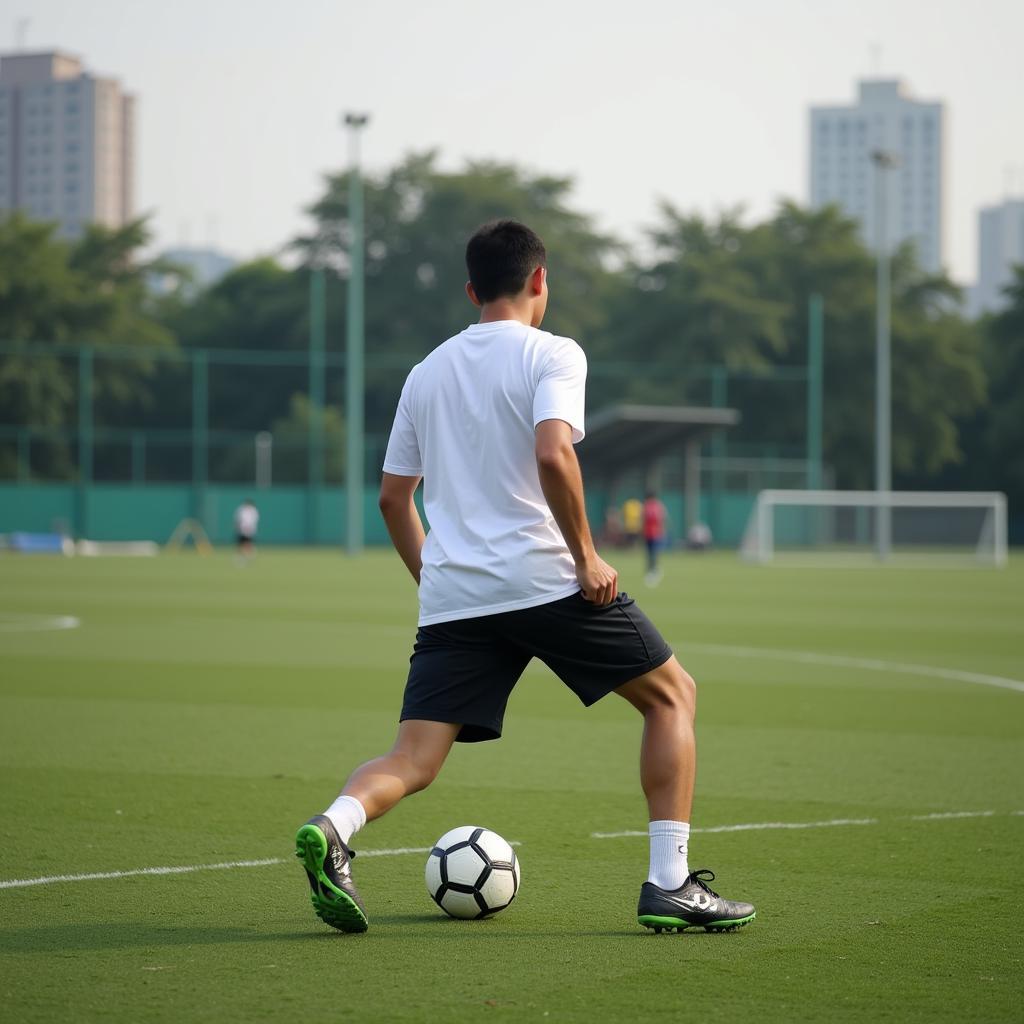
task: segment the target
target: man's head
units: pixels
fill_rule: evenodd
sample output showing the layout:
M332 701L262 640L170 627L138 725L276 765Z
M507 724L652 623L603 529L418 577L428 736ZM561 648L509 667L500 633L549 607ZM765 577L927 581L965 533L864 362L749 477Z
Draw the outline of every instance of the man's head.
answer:
M543 318L547 300L546 265L546 250L539 236L529 228L513 220L496 220L481 226L468 241L466 252L466 261L469 278L466 289L471 300L479 306L505 301L529 309L530 322L537 327Z

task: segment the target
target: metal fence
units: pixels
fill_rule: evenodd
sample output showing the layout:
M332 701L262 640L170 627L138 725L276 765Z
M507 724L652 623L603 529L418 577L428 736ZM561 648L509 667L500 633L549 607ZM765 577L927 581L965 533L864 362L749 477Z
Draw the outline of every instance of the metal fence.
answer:
M105 486L183 485L191 496L189 514L201 519L207 514L209 488L301 489L306 507L316 510L333 504L345 476L344 410L345 356L313 347L309 351L163 348L84 344L0 343L0 377L30 381L46 376L62 385L64 401L44 422L18 422L18 409L0 408L0 482L21 487L46 484L71 486L76 494L73 526L80 533L90 526L90 491ZM743 407L752 399L807 407L805 436L771 439L734 439L721 432L706 444L703 489L714 499L726 492L750 495L765 487L827 486L820 460L820 400L816 421L814 396L821 388L820 366L737 372L721 366L689 367L591 360L588 393L590 408L652 394L679 404ZM376 485L395 403L406 375L418 356L385 356L367 355L363 481L369 489ZM681 490L681 476L670 456L662 467L666 491ZM320 539L314 513L295 541ZM296 395L304 402L299 418L288 404ZM622 486L641 488L643 483L626 480Z

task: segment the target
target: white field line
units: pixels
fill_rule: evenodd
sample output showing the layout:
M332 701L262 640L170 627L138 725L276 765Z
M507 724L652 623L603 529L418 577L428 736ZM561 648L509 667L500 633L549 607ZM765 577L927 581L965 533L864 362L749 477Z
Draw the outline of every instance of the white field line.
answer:
M691 834L701 833L705 834L749 831L810 829L858 825L862 826L880 824L880 818L859 818L857 819L836 819L808 822L770 822L727 825L691 829ZM940 812L921 815L911 815L893 820L932 821L971 818L986 818L996 816L997 811L981 811ZM591 838L600 839L635 837L648 837L648 831L630 830L624 830L613 832L591 832ZM1024 816L1024 811L1009 811L1008 816Z
M0 633L66 630L78 628L81 624L81 620L74 616L48 615L14 614L0 613Z
M359 850L356 856L360 859L367 857L386 856L419 853L430 853L433 847L404 848L400 848L379 850ZM510 846L517 847L522 845L521 841L509 841Z
M943 679L971 684L983 685L1024 692L1024 681L998 676L947 668L871 658L866 658L792 650L698 643L673 645L680 651L689 651L752 659L766 659L912 675Z
M838 819L810 822L772 822L735 824L691 829L691 834L702 833L704 834L767 830L792 830L857 825L870 825L878 823L878 819L872 818L862 819ZM627 837L647 837L649 831L625 830L614 832L593 832L590 837L601 839Z
M972 818L991 817L995 815L995 811L984 811L976 812L964 811L962 812L941 812L911 816L910 820L921 821ZM1021 812L1010 812L1013 814L1017 814Z
M69 875L58 875L24 879L0 880L0 890L70 882L117 879L129 877L175 875L204 871L273 866L289 862L290 858L263 858L196 865L164 866L105 872L97 872ZM376 849L358 851L358 858L429 853L432 847ZM520 846L522 842L512 841L509 845Z
M401 848L377 850L360 850L357 854L358 859L369 857L398 855L418 853L429 853L432 847L417 847L415 848Z
M266 858L255 860L244 860L198 865L166 866L124 870L120 871L86 873L82 874L46 876L34 878L4 880L0 881L0 889L8 889L69 882L115 879L137 876L156 875L171 875L191 873L202 871L260 867L280 864L286 862L281 858Z

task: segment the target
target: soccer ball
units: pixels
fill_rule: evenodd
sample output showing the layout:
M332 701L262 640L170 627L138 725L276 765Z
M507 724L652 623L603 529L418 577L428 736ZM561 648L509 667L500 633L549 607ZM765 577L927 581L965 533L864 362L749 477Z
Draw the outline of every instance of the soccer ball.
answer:
M425 876L428 893L441 909L453 918L476 919L494 914L510 905L518 890L521 876L519 863L511 845L495 832L477 826L461 826L449 831L438 840L427 859Z

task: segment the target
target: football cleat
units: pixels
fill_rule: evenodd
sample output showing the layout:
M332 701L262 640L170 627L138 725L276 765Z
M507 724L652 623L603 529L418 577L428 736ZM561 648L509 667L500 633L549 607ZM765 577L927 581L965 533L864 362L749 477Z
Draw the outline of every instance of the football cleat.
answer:
M351 877L351 860L355 855L339 837L334 826L326 816L316 815L300 827L296 835L296 856L303 863L311 890L311 901L316 914L325 924L344 932L366 932L368 925L365 908Z
M675 930L680 932L691 927L703 927L707 932L732 930L747 924L755 918L755 907L749 903L733 901L721 897L708 886L707 882L715 879L714 873L707 869L700 869L689 874L681 887L671 891L663 889L648 881L642 885L638 908L638 923L659 933L663 930Z

